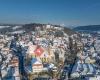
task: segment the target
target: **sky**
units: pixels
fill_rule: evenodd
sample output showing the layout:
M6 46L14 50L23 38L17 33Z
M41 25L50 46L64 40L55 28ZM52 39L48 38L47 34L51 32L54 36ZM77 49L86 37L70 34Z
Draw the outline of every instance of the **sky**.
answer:
M96 25L100 24L100 0L0 0L0 23L6 23L19 24L36 23L43 23L58 24L66 26L71 26L88 25Z

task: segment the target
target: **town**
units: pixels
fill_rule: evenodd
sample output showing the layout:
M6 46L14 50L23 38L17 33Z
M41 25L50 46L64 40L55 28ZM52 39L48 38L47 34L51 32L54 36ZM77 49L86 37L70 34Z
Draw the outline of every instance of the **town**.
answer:
M100 0L0 0L0 80L100 80Z
M1 34L0 37L0 80L96 80L100 80L100 66L99 68L100 63L99 61L100 59L100 54L99 56L100 49L99 51L100 45L99 47L100 41L100 39L99 32L97 36L92 35L94 34L84 33L80 33L76 32L73 34L69 35L64 31L64 27L55 26L53 25L48 24L46 25L41 27L36 25L35 30L28 32L30 33L24 32L18 32L18 31L14 33L9 35L5 34ZM16 29L20 27L19 26L15 26Z

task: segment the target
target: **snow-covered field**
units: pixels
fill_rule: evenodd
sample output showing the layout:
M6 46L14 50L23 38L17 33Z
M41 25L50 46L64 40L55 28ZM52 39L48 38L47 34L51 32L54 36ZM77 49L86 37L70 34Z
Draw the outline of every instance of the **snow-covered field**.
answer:
M5 28L12 27L10 26L0 26L0 29Z
M23 26L15 26L11 29L15 30L22 27Z

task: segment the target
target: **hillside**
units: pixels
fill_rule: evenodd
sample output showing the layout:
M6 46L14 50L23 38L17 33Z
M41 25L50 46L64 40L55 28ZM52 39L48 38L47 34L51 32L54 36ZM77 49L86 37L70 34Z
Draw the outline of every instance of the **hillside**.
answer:
M28 32L32 30L35 30L35 27L39 26L40 27L46 26L48 24L38 24L34 23L32 24L27 24L23 25L23 29ZM75 31L70 29L71 28L64 27L64 32L68 34L69 35L73 35L71 34L77 33ZM58 25L52 25L57 27L58 26L59 27L63 27Z
M0 33L3 34L9 34L20 33L27 32L27 33L31 31L34 31L35 29L35 27L39 26L37 27L42 27L47 25L47 24L33 23L29 24L19 25L17 25L6 24L0 25ZM76 32L66 27L64 27L64 32L65 32L69 35L71 35L75 33ZM61 27L62 26L56 25L52 25L55 26Z

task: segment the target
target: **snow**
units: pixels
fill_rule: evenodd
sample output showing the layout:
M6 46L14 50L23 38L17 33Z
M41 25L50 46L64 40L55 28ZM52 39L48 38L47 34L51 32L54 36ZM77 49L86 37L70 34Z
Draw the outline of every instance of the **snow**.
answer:
M1 70L2 76L3 77L5 77L7 75L7 71L5 70Z
M0 54L0 63L2 60L2 56Z
M11 29L15 30L22 27L23 26L16 26Z
M23 30L19 30L19 31L10 32L13 34L19 33L23 33L24 31Z
M5 28L12 27L10 26L0 26L0 29Z

